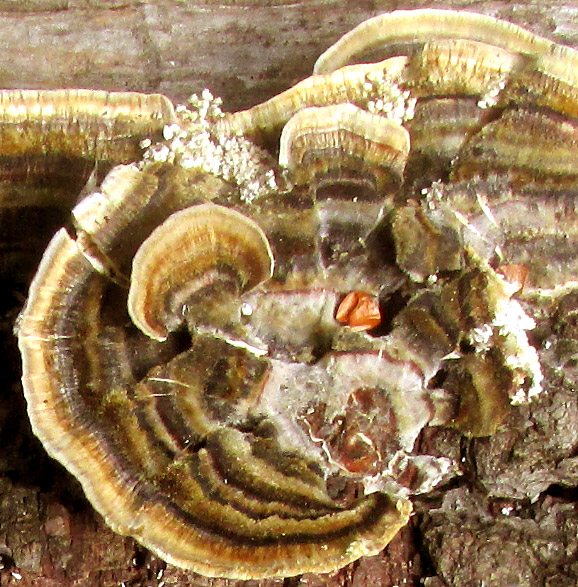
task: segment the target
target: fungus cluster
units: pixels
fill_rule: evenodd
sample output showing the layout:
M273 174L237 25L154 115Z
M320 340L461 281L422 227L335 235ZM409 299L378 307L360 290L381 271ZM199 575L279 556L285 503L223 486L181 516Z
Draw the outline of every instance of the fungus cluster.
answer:
M542 390L541 364L526 334L535 324L519 297L557 287L576 271L574 259L568 266L534 267L531 252L553 246L557 223L577 220L564 214L564 187L577 176L578 53L508 23L477 14L436 9L387 13L361 24L318 58L314 75L268 101L245 111L222 114L208 94L191 108L175 108L161 96L72 91L0 94L0 137L17 155L39 156L38 127L48 152L118 165L73 210L74 230L62 228L52 239L34 279L18 327L24 386L32 427L49 452L79 479L88 498L115 531L132 536L169 562L211 576L248 579L333 571L359 558L378 553L410 518L412 496L429 491L460 471L450 457L420 453L418 439L425 426L451 426L472 437L493 434L513 405L526 402ZM367 51L382 61L362 63Z

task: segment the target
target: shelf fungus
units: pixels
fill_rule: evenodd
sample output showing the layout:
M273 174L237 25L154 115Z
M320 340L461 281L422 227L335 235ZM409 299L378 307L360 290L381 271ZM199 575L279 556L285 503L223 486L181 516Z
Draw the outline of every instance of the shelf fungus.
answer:
M413 499L460 473L460 464L443 455L421 452L419 439L424 427L451 426L472 437L492 435L516 405L529 402L545 386L539 356L528 336L541 309L535 301L575 286L578 158L578 53L511 24L473 13L429 9L388 13L365 22L320 56L313 75L264 103L242 112L224 113L208 91L175 109L164 97L77 91L0 93L1 195L5 210L72 206L72 219L65 218L45 252L17 327L23 362L23 384L33 429L50 453L79 479L87 496L115 531L132 536L169 562L209 576L250 579L333 571L359 558L377 554L409 520ZM44 186L61 189L50 199Z
M235 210L212 204L201 204L174 213L157 228L142 244L134 257L128 301L128 310L133 322L150 338L161 341L166 340L169 332L175 330L183 319L183 315L192 312L199 314L199 307L203 307L202 321L218 320L217 316L207 316L210 307L218 307L221 313L227 297L240 294L245 289L250 289L271 277L273 266L272 254L266 237L258 225ZM165 258L170 250L170 264Z

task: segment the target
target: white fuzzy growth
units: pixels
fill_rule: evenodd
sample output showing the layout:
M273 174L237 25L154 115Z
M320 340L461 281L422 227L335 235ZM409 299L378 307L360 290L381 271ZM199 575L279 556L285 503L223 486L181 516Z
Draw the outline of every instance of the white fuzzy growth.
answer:
M367 100L366 107L369 112L380 114L398 124L411 120L414 116L417 99L411 96L409 90L404 90L394 81L385 75L381 76L373 73L367 75L367 79L364 85Z
M495 346L499 347L505 355L505 365L513 372L513 380L516 390L510 398L512 404L517 405L529 402L542 391L543 376L537 351L528 341L527 331L535 328L535 321L527 315L518 301L510 298L513 286L498 276L499 282L504 288L504 294L496 305L494 316L491 322L474 328L467 333L466 339L479 352L484 352Z
M488 324L485 324L481 326L474 328L467 333L466 338L467 342L471 344L476 350L481 351L488 350L491 346L491 340L494 332L492 326Z
M180 122L165 126L163 130L164 141L156 144L143 143L145 166L148 161L174 163L186 169L198 169L214 175L239 186L242 200L248 203L277 191L278 186L269 155L244 137L225 134L215 134L213 124L223 116L221 99L213 97L209 90L203 90L200 96L194 94L189 100L191 107L180 105L175 108Z
M481 96L477 103L477 106L482 109L486 109L494 106L498 103L500 94L504 88L506 84L506 75L502 76L492 80L485 94Z
M529 402L542 391L543 376L537 350L529 344L526 331L535 328L535 321L525 313L520 304L515 300L510 300L496 314L492 324L497 330L500 336L505 339L506 365L514 371L514 382L518 385L518 389L511 399L511 403L515 405ZM531 384L527 391L523 388L528 376Z

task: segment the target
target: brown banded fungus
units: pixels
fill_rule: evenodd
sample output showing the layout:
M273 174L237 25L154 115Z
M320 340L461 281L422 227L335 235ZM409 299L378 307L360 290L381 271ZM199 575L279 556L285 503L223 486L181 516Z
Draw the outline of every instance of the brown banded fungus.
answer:
M257 224L232 209L210 204L200 204L174 213L145 240L134 257L128 301L128 310L133 322L148 336L159 341L166 340L168 333L178 327L189 306L195 307L195 313L209 312L208 308L199 311L199 306L207 306L207 297L212 307L224 304L223 295L239 295L243 290L250 289L271 277L273 266L272 254L267 239ZM170 262L165 258L170 251ZM217 321L217 316L210 316Z
M162 97L72 92L3 95L0 101L1 137L30 131L30 139L4 154L9 157L39 156L38 120L49 138L46 154L120 164L73 209L73 230L60 229L46 251L17 327L24 368L23 382L33 428L48 450L80 480L89 499L115 531L132 536L169 562L213 577L258 578L330 571L383 549L410 517L412 496L429 491L460 472L460 464L445 456L419 452L419 437L425 426L451 426L470 436L492 435L514 405L530 401L542 388L542 366L527 334L535 325L529 300L567 290L576 275L578 53L492 17L444 10L415 10L381 15L360 25L319 58L314 75L264 103L242 112L223 114L208 93L191 109L171 106ZM76 116L82 121L79 142L67 144L62 133Z
M402 126L378 115L346 103L332 106L305 108L294 115L284 127L280 141L279 164L289 169L294 183L301 184L318 183L323 176L331 184L348 177L372 178L371 187L381 195L398 186L401 180L409 149L409 134Z

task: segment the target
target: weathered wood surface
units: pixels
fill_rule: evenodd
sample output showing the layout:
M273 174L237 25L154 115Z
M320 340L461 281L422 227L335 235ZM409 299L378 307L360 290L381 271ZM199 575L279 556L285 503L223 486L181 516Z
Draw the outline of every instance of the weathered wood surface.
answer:
M222 97L228 110L239 109L281 91L309 74L318 55L341 35L366 18L387 10L435 5L471 9L531 27L533 31L561 42L578 43L577 7L570 2L474 2L466 0L447 2L401 2L364 0L353 3L336 0L319 0L291 2L280 0L269 2L251 0L226 2L170 0L153 1L131 0L104 1L96 0L13 0L0 2L0 88L42 88L75 87L164 93L173 100L182 100L206 87Z
M243 582L205 578L170 567L129 540L110 533L86 501L76 481L49 458L29 431L19 381L19 359L11 327L27 290L23 285L14 285L10 275L0 274L3 301L0 323L4 361L0 415L0 572L0 584L28 586L191 585L231 586L244 584L264 586L379 585L490 585L559 586L578 583L578 517L575 511L577 474L575 450L578 445L574 314L578 302L569 295L552 318L546 317L535 333L537 341L553 333L550 380L556 384L536 405L515 412L493 438L461 443L456 432L433 430L423 442L434 446L455 447L456 458L467 461L471 475L416 504L417 515L380 556L360 561L332 575ZM177 102L206 87L224 98L225 109L236 110L270 97L308 75L317 56L340 35L368 17L391 9L431 6L466 8L509 20L555 40L578 48L578 2L473 2L457 0L443 3L369 1L235 2L52 0L0 0L0 88L44 88L75 87L164 93ZM534 491L534 501L524 497Z

